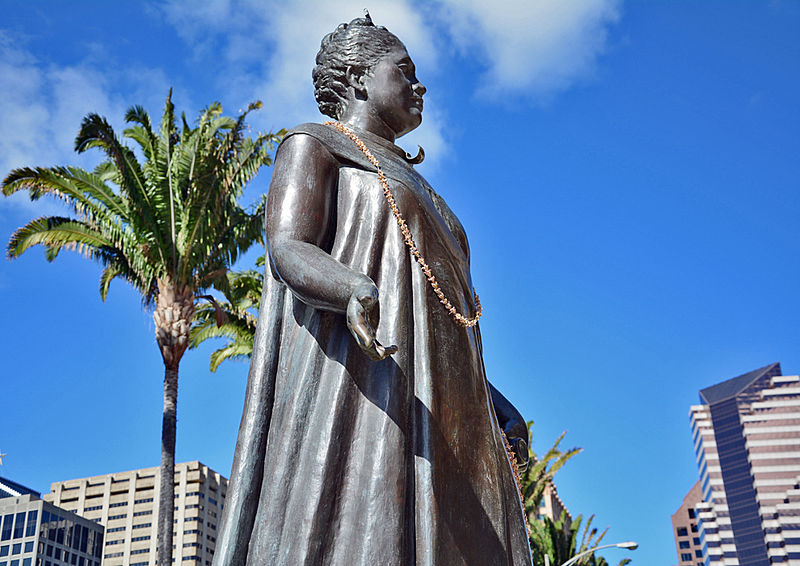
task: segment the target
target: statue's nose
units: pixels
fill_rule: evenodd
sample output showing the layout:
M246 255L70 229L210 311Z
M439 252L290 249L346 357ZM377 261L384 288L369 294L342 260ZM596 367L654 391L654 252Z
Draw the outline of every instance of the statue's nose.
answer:
M421 96L425 94L427 90L425 86L420 82L415 82L417 83L414 83L412 88L417 95Z

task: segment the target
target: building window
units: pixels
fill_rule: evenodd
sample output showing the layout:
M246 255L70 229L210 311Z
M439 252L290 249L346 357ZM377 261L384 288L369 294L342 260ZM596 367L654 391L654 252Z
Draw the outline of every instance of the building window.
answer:
M15 521L13 538L20 538L23 536L25 519L26 512L21 512L16 514L16 518Z
M697 558L701 558L703 557L702 552L701 550L696 550L695 553L695 557Z
M698 528L696 524L692 523L691 526L691 531L694 533L698 532Z
M696 518L696 514L694 509L689 509L688 511L688 515L690 519L694 519Z
M680 527L678 528L677 529L677 535L680 536L688 536L688 532L686 527Z
M701 545L700 540L698 537L694 537L693 540L693 544L697 546Z
M9 545L5 545L0 547L0 557L8 556L9 552Z
M12 527L13 515L9 514L4 516L2 526L2 540L10 540L12 531Z
M36 525L38 517L38 510L32 510L28 512L27 521L26 532L26 536L34 536L36 532Z
M23 551L21 549L23 544L19 543L15 543L17 544L13 544L11 554L14 555L19 554Z
M688 561L692 560L692 555L689 553L682 553L681 556L681 561Z
M689 541L679 541L679 548L684 549L688 549L690 548L690 544Z
M25 544L24 548L24 552L28 553L29 552L33 552L34 548L34 541L27 541Z

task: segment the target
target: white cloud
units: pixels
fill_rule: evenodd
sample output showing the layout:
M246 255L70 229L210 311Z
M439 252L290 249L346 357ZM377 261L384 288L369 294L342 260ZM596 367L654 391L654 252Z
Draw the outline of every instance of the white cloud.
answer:
M59 66L38 60L9 36L0 31L0 173L3 177L13 169L26 166L39 166L74 165L90 169L102 158L96 150L79 155L74 152L74 141L84 117L91 112L105 116L115 127L117 134L121 136L124 112L130 104L139 103L160 112L169 84L161 71L129 67L114 71L102 70L100 65L81 62L73 65ZM35 214L64 214L61 204L43 199L32 203L26 193L18 193L10 197L0 199L0 205L22 208Z
M424 77L434 78L443 56L456 50L464 57L475 57L486 72L475 81L477 93L493 97L507 93L520 94L534 101L544 101L594 72L597 57L605 50L608 27L618 19L619 0L509 0L491 5L481 0L439 0L422 5L406 0L373 0L368 4L374 22L386 26L403 40ZM340 23L362 15L363 0L312 0L285 2L274 0L216 0L198 5L192 0L172 0L159 9L193 48L197 58L207 61L214 57L221 60L219 84L238 109L256 98L264 101L266 109L251 116L251 124L260 131L321 119L314 100L310 75L321 38ZM445 109L436 108L433 91L427 96L424 125L400 142L410 148L419 143L426 148L429 166L448 151L443 132L449 126Z
M167 18L193 47L197 57L206 57L210 49L216 49L227 63L219 82L229 92L236 92L232 102L240 109L249 101L257 99L264 101L265 109L252 115L249 121L257 130L269 130L322 119L314 99L311 74L322 37L341 23L362 16L364 5L362 0L288 2L244 0L219 0L207 9L197 11L192 0L172 0L163 9ZM432 30L424 24L422 14L407 1L374 0L369 3L370 14L377 25L384 25L401 38L420 68L431 69L437 64L437 51L434 46ZM410 149L419 144L424 146L431 162L447 150L444 142L442 113L426 109L423 126L401 142Z
M500 4L491 4L481 0L440 0L444 8L442 18L447 23L451 39L464 56L477 56L484 60L487 70L480 82L479 93L492 96L508 92L528 94L532 99L542 100L566 89L574 83L592 73L597 57L605 50L608 27L619 19L618 0L507 0Z

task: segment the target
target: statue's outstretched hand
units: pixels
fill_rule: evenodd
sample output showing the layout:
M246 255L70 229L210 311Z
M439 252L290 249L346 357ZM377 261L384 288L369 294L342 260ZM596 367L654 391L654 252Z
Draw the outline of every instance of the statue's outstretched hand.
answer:
M375 331L369 321L369 314L378 303L378 291L376 286L370 282L358 286L350 296L346 314L348 328L359 346L373 361L379 361L384 359L397 351L397 346L384 346L377 341Z

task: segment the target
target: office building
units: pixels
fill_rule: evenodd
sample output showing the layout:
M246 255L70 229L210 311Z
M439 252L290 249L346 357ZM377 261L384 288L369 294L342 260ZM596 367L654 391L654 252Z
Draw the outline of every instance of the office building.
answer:
M700 478L701 499L695 506L705 565L767 566L772 564L800 565L800 414L800 379L796 376L783 376L779 364L775 363L699 391L701 404L690 407L690 416Z
M157 512L159 500L159 468L147 468L137 470L53 483L45 499L88 519L104 525L106 529L106 538L102 554L103 566L150 566L156 564L157 548ZM173 551L173 563L177 566L210 566L215 548L217 529L227 488L227 479L198 461L175 465L175 505Z
M34 498L41 498L41 494L29 488L6 478L0 477L0 499L5 498L19 497L26 494L34 496Z
M0 477L0 566L101 566L103 542L103 526L41 500L38 493L15 482Z
M673 535L675 539L676 549L679 560L679 566L704 566L703 553L695 507L703 499L699 480L685 496L680 507L672 516Z

